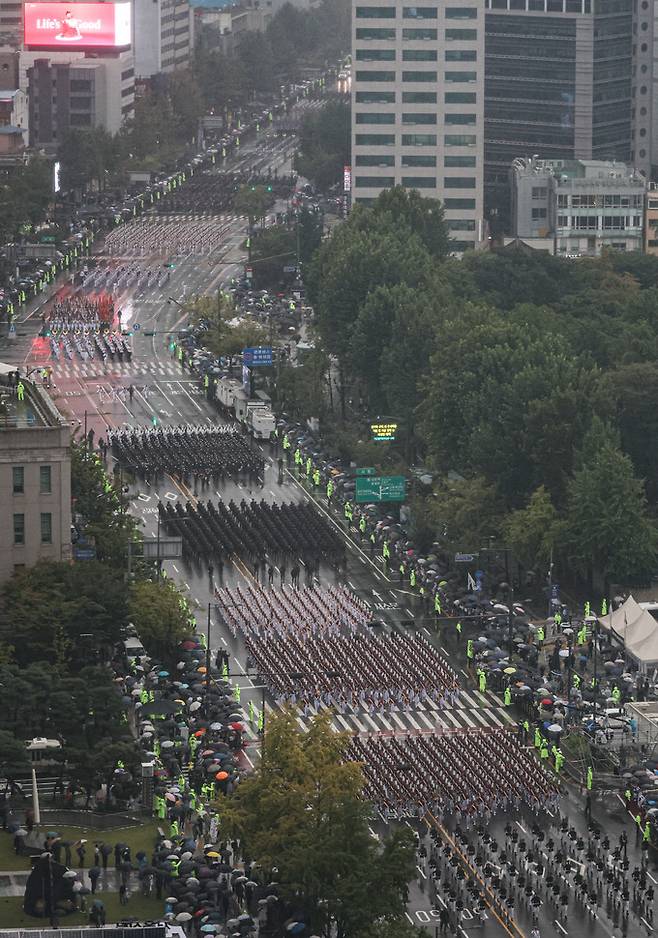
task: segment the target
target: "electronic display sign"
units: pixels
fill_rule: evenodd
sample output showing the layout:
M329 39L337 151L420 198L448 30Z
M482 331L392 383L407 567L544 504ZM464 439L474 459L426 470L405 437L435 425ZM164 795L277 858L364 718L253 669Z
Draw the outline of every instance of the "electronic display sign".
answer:
M70 49L88 50L125 48L131 45L131 2L108 3L100 2L65 3L61 2L27 2L24 6L24 45L31 49L55 50Z

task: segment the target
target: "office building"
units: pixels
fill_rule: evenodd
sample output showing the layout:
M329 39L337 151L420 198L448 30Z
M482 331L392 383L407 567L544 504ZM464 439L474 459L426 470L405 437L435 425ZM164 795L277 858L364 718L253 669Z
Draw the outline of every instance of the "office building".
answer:
M369 203L383 190L398 184L442 201L456 252L475 247L484 241L483 210L484 70L484 0L450 0L444 5L432 0L417 0L413 7L400 4L369 6L366 0L354 0L352 24L352 201Z
M532 159L515 159L511 171L511 207L512 229L515 238L532 246L545 247L548 239L552 240L554 253L560 256L599 256L605 249L624 252L644 250L644 218L647 180L640 172L624 164L610 161L560 160L548 161Z
M21 48L23 40L23 0L0 0L0 47L5 47L16 50Z
M192 11L188 0L135 0L134 9L134 44L135 72L138 79L150 78L158 73L169 73L189 66L193 40L192 23Z
M0 386L0 503L3 507L3 523L0 527L0 582L4 582L16 571L34 564L39 560L68 561L71 557L71 496L70 427L46 394L29 382L25 382L25 400L19 404L14 393L5 386Z
M658 256L658 190L654 184L650 184L646 199L644 230L645 237L644 244L645 253Z
M55 151L68 130L101 127L113 134L118 132L125 120L130 119L134 114L135 78L132 52L128 51L98 58L82 55L63 61L55 59L48 53L24 53L25 57L31 56L32 64L26 68L29 108L29 129L30 145Z
M635 15L632 0L486 0L485 79L485 185L487 214L505 213L509 198L508 187L510 165L516 157L535 157L545 160L613 160L631 163L648 174L651 162L648 141L651 119L651 81L643 78L646 58L651 59L650 40L639 42L639 35L648 34L649 27L644 18L650 0L637 0Z

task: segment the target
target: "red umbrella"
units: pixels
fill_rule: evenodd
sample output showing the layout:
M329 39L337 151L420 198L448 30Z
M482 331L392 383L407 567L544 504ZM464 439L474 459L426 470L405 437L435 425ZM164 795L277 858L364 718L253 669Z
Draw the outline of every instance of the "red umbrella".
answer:
M227 779L229 777L229 773L225 771L220 771L216 773L215 777L218 781L222 781Z
M187 640L182 643L182 648L186 650L191 650L195 648L197 644L193 641L191 640Z
M244 727L242 723L238 722L234 722L234 723L229 724L230 728L237 731L243 731Z
M540 701L542 706L549 706L553 704L553 700L549 698L545 698Z
M196 731L195 730L194 736L198 738L202 737L205 733L207 729L203 728Z

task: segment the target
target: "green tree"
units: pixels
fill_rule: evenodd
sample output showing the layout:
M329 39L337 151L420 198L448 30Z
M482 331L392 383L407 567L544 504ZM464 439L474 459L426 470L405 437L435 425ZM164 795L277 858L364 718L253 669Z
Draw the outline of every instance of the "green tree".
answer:
M340 938L363 933L381 919L395 921L404 914L406 885L414 872L414 849L409 830L398 829L381 845L375 844L368 830L369 808L360 796L363 780L361 766L343 760L348 739L331 731L328 716L315 718L306 734L297 733L294 713L287 711L269 719L263 743L261 761L255 771L243 780L232 796L218 804L222 825L229 836L239 836L247 854L267 870L275 867L283 895L301 908L312 930L323 932L333 915Z
M341 100L330 100L319 110L308 115L303 119L299 136L299 149L295 161L295 169L303 176L311 180L318 189L325 191L342 178L343 166L350 163L350 106Z
M432 496L424 500L419 507L420 513L426 516L437 532L441 532L446 543L456 550L467 551L476 551L488 542L489 538L499 534L503 507L495 486L480 475L474 477L443 481L435 486Z
M418 236L432 258L440 259L447 257L450 250L450 239L441 203L437 200L423 197L416 191L397 186L382 192L376 200L372 208L375 224L380 219L384 219L387 225L397 228L401 226Z
M642 481L636 478L630 458L621 451L612 438L605 438L593 449L586 445L591 436L585 442L581 456L582 464L575 472L569 486L566 516L562 532L563 543L568 560L592 584L594 577L619 580L643 576L653 572L658 554L658 532L654 523L648 516L646 498Z
M313 349L305 358L303 362L295 367L289 366L282 367L276 381L275 396L278 409L299 420L305 420L314 416L322 422L327 414L331 397L331 389L329 383L329 361L327 355L320 349Z
M12 734L3 730L0 733L0 773L10 781L21 775L27 774L30 770L30 761L27 754L24 741L16 739Z
M129 601L129 615L145 648L154 657L167 658L178 644L192 631L189 621L189 617L182 604L181 595L172 581L165 579L158 582L144 581L134 584L131 590Z
M646 478L648 494L654 503L658 497L658 467L654 455L658 450L658 409L655 404L658 399L658 366L653 361L621 364L605 375L604 387L611 395L624 450L631 458L638 472Z
M533 569L537 564L547 564L555 543L557 514L549 493L544 486L540 486L531 495L526 506L511 513L504 521L503 532L505 543L511 547L513 554L526 569Z
M254 287L258 289L272 288L280 284L284 280L283 267L295 264L296 254L296 241L295 232L283 226L273 226L265 229L253 236L250 263L253 267L254 275Z
M246 31L239 35L237 46L237 56L243 66L245 85L250 95L255 92L270 93L275 83L274 72L274 60L271 45L267 36L263 33L255 31Z
M262 185L245 185L240 188L233 200L233 206L236 213L247 217L252 228L258 221L262 221L274 204L275 199L272 193L267 191L266 187Z

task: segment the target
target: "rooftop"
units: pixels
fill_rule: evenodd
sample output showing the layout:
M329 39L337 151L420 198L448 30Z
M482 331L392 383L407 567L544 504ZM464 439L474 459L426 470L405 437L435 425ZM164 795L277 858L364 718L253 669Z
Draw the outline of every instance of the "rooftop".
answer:
M596 181L603 184L630 185L634 184L645 188L647 184L645 178L633 167L619 161L589 160L544 160L536 157L515 159L512 164L514 172L522 176L536 176L540 177L553 176L562 183L571 183L581 181Z
M20 402L11 378L15 367L0 363L0 434L4 431L41 428L59 428L66 425L66 420L59 412L50 398L43 389L28 379L21 379L25 389L24 399Z

